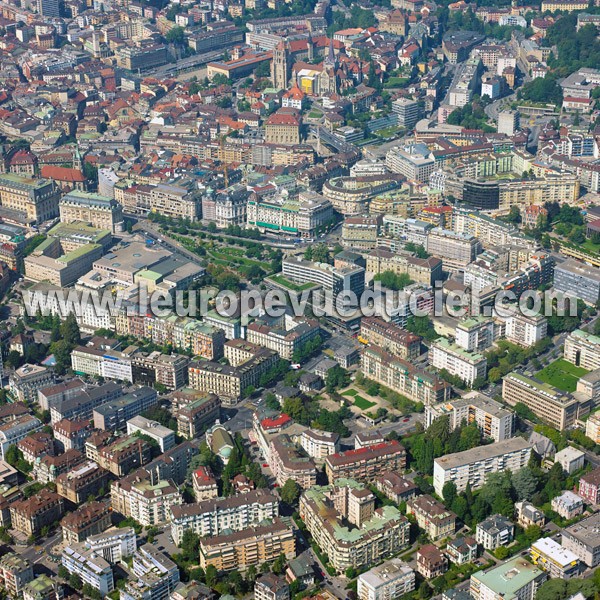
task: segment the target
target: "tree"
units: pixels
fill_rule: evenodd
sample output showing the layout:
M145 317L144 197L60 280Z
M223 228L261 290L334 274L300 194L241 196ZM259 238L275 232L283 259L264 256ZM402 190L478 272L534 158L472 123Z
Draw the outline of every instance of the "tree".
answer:
M347 371L340 366L336 365L328 370L326 376L326 388L327 392L331 394L338 389L344 387L350 383L350 377Z
M518 501L523 500L530 500L537 489L538 485L538 481L533 471L528 467L524 467L512 475L511 482L514 489L516 498Z
M199 547L200 542L199 537L192 529L185 529L180 545L182 550L182 554L187 561L192 562L196 562L198 557Z
M80 576L76 573L71 573L69 577L69 584L73 589L77 590L81 589L83 584Z
M69 578L69 571L62 565L61 564L58 568L58 576L63 579L65 580Z
M280 491L281 500L289 505L295 505L299 498L301 491L299 484L293 479L287 479Z
M177 26L170 29L165 36L166 42L176 45L183 45L185 40L185 32L183 27Z
M284 554L280 554L273 564L271 569L274 574L278 575L282 574L285 570L287 564L287 560Z
M442 495L445 504L449 507L451 507L457 497L457 489L456 485L453 481L449 481L444 484L442 491Z
M17 350L13 350L9 352L8 356L5 360L5 365L14 369L19 368L23 362L24 358Z
M206 567L205 575L205 579L206 583L209 587L213 587L218 581L218 571L214 565L211 564Z

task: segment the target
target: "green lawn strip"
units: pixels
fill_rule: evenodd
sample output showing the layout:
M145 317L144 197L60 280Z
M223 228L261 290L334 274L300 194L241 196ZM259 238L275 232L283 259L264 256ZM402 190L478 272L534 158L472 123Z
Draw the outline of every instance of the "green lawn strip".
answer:
M375 403L368 400L359 395L355 395L357 396L354 396L354 400L353 404L362 410L367 410L371 408L376 405Z
M574 365L563 359L558 359L547 366L535 375L538 379L555 387L563 391L572 392L576 390L577 383L579 378L589 372L585 369Z

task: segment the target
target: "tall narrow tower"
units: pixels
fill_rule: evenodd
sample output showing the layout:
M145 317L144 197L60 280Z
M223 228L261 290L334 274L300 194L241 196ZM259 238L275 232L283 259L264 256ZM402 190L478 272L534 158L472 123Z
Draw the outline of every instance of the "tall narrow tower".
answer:
M287 89L289 78L289 62L287 49L283 41L276 46L273 52L273 58L271 66L271 77L274 88L279 90L283 89Z

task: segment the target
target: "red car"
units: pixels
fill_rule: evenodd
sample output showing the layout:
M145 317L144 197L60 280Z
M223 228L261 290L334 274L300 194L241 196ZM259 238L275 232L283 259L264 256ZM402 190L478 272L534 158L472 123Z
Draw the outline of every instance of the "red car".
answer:
M404 417L403 422L407 422L411 419L407 417L408 418L405 418Z
M269 467L270 466L266 463L264 463L261 465L265 468Z

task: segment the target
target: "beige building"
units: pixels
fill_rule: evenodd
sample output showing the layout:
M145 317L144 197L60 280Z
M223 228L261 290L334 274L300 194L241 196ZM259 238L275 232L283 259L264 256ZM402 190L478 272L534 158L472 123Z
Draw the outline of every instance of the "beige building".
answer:
M358 250L372 250L376 248L379 231L381 224L381 216L349 216L344 219L342 227L342 244L346 247Z
M302 319L286 318L284 323L279 326L272 326L266 323L257 321L249 324L246 330L246 339L251 343L267 348L276 352L285 360L292 360L294 353L319 334L320 330L319 323L314 319Z
M300 444L307 454L313 458L320 460L339 451L339 435L335 433L318 430L308 429L303 431L300 437Z
M377 248L370 253L367 257L366 271L375 275L387 271L391 271L398 275L403 274L407 274L413 281L427 285L434 285L435 281L442 280L442 262L439 258L431 257L427 259L422 259L398 254L385 249Z
M308 456L293 443L289 436L285 434L281 434L271 441L270 448L270 466L279 486L283 486L288 479L293 479L301 488L308 488L316 484L317 474L317 469L312 458Z
M591 334L580 329L576 329L567 336L564 345L564 359L575 365L591 371L600 368L600 337Z
M12 552L9 552L0 558L0 583L11 598L17 598L22 595L24 586L35 578L32 565L28 560Z
M56 521L60 520L64 513L64 501L61 496L44 488L37 494L28 499L19 500L11 504L10 509L11 519L13 528L29 536L33 536L40 532L43 527L50 525Z
M202 539L200 543L200 565L204 570L211 564L219 571L227 571L235 569L244 570L253 565L258 566L276 559L282 554L288 559L294 558L296 554L295 535L292 528L279 519L274 519L271 524L261 525L233 533L215 536Z
M89 536L100 534L111 526L111 513L108 506L101 502L94 501L81 506L74 511L67 514L61 521L61 525L63 541L67 544L79 543L84 541Z
M196 392L197 399L196 399L182 407L177 414L178 434L188 439L192 439L200 436L206 428L212 424L218 417L220 412L221 402L217 394ZM192 393L196 390L190 390Z
M190 190L178 186L167 184L160 184L150 190L150 202L151 212L174 218L179 218L197 220L199 216L200 204L199 192L196 190Z
M59 475L56 480L57 489L57 493L73 503L78 505L82 504L87 500L89 496L95 496L100 495L101 490L108 488L110 473L92 461L86 461L69 472Z
M474 261L481 248L479 240L471 235L458 233L440 228L435 228L430 231L427 241L427 252L433 256L442 260L444 270L450 272L456 272L461 270L470 263Z
M328 556L331 565L339 573L343 573L349 568L360 568L364 566L375 564L397 552L408 544L410 526L408 520L395 507L387 506L375 509L375 496L367 487L351 479L341 479L328 486L314 486L302 494L299 508L300 516L322 552Z
M281 109L268 117L265 123L265 140L267 143L288 145L295 145L300 143L300 130L301 120L298 111L291 109Z
M123 214L122 207L116 200L94 193L74 190L62 197L59 203L59 209L61 222L66 223L80 222L87 223L94 227L115 233L122 230L123 226Z
M60 196L60 190L52 180L29 178L12 173L2 173L0 177L0 214L8 220L20 223L41 223L59 215L58 204Z
M590 398L578 392L571 394L560 390L546 383L540 381L532 377L528 377L514 371L503 378L503 388L502 395L504 402L512 406L522 403L532 410L538 417L559 430L563 430L573 426L576 420L582 418L590 412L592 402Z
M388 352L405 360L411 360L417 358L421 352L421 338L394 324L386 321L378 317L364 317L361 322L359 341L365 344L373 344L380 347Z
M453 535L456 530L456 515L433 497L429 495L422 495L413 498L407 501L407 514L413 514L419 527L426 532L430 539L434 541Z

